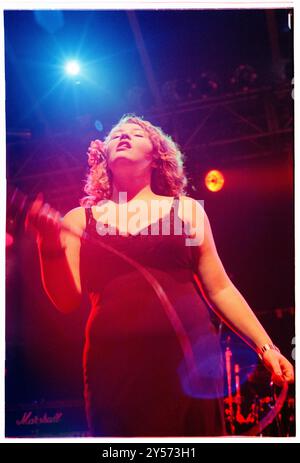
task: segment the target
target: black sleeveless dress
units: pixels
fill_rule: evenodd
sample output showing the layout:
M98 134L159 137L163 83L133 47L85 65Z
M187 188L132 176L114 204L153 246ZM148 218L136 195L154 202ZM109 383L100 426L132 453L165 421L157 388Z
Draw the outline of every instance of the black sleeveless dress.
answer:
M86 329L86 339L83 360L86 409L91 435L96 436L142 437L147 436L217 436L225 434L223 411L223 368L219 337L212 321L210 311L201 294L193 276L196 271L198 252L196 246L187 246L183 223L178 216L178 201L175 197L170 213L135 235L123 235L114 229L115 234L104 233L104 224L95 221L90 208L86 208L87 224L81 247L81 278L83 287L88 292L91 303L91 310Z

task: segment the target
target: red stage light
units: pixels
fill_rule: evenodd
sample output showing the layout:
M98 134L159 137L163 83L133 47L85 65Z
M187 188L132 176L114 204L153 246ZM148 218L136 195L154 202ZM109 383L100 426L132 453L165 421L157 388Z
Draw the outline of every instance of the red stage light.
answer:
M223 188L224 182L224 177L222 173L220 171L216 170L211 170L206 174L205 179L205 184L208 190L215 192L219 191Z
M14 240L12 235L6 232L6 247L10 247L13 244Z

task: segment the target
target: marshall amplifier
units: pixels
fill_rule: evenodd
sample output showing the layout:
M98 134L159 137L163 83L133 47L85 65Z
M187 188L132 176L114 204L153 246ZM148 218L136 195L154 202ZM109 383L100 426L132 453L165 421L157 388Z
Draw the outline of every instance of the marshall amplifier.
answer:
M11 406L10 404L6 404L5 425L5 437L69 437L76 436L81 437L88 436L87 424L85 414L84 401L56 401L54 402L35 402L27 404L20 404Z

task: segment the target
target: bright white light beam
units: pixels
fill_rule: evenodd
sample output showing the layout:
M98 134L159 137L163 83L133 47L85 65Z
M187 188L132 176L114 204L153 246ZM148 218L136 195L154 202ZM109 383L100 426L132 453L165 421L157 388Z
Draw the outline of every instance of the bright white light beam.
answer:
M65 72L70 75L74 75L72 76L78 75L80 71L80 67L78 62L74 60L70 61L68 61L65 66Z

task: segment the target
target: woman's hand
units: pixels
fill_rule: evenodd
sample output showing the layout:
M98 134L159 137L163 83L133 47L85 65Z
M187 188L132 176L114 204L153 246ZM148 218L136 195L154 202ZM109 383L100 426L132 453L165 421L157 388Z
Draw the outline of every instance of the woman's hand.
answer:
M284 382L293 383L294 381L294 369L292 364L279 352L271 349L263 353L262 359L263 363L268 370L272 373L272 380L277 386L282 386Z
M32 205L27 213L25 221L25 230L32 230L37 236L41 240L51 243L59 241L59 236L61 229L61 217L60 213L56 210L50 207L49 203L44 203L43 196L40 192L35 199Z

